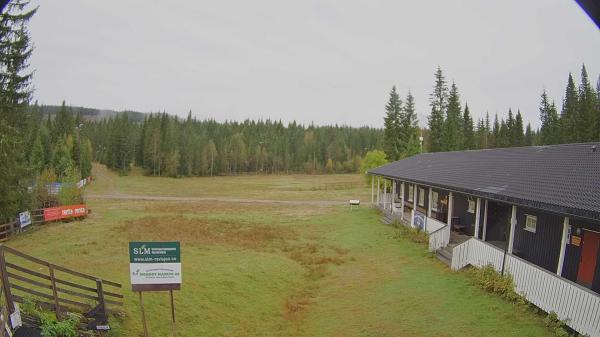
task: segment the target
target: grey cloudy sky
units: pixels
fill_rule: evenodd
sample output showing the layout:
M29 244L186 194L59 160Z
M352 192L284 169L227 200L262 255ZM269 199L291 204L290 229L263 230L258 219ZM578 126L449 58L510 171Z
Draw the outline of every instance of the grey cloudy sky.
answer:
M396 84L402 96L410 89L415 96L421 123L425 124L435 68L441 66L448 80L458 84L463 104L466 100L476 118L487 112L505 114L509 107L522 110L526 119L537 125L539 95L544 88L558 101L562 100L568 72L573 72L578 82L581 64L585 62L594 85L600 70L600 32L574 0L434 1L293 1L271 0L239 1L157 1L37 0L41 8L29 26L36 48L30 63L35 70L35 98L44 104L57 104L64 99L72 105L122 110L129 109L148 112L162 110L184 116L190 108L196 117L224 119L267 118L307 122L381 126L385 103L392 85Z

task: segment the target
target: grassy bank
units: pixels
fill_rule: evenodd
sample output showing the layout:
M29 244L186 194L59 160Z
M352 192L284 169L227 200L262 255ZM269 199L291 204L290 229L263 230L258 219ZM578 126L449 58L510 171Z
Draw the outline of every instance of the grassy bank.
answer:
M142 330L137 295L129 290L127 243L132 240L180 240L182 244L183 285L176 297L179 336L528 336L546 336L550 334L540 318L473 286L462 273L454 273L430 255L423 246L399 236L394 228L380 224L377 212L365 206L351 212L345 206L304 204L287 205L268 203L209 201L162 201L89 199L92 216L83 221L49 224L11 240L8 245L56 263L123 283L126 297L124 326L125 336L140 336ZM196 196L294 200L345 200L359 196L364 200L371 192L358 175L193 178L189 179L150 178L137 175L122 178L102 169L88 194L124 193L142 195ZM168 294L152 293L145 296L151 336L166 336L170 334ZM321 190L317 186L338 186Z

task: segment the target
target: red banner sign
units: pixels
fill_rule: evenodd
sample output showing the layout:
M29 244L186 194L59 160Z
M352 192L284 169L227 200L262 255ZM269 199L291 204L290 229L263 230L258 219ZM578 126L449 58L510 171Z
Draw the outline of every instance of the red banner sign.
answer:
M71 218L78 217L82 217L87 215L87 208L85 204L79 205L73 205L56 207L50 208L46 208L43 210L44 216L44 221L50 221Z

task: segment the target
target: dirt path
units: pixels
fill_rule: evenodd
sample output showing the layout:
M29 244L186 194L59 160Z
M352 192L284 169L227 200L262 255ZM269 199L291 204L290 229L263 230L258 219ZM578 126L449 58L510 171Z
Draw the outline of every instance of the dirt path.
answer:
M249 199L239 198L217 197L187 197L167 196L145 195L113 194L90 194L85 197L91 199L103 199L126 200L139 200L162 201L202 202L220 202L243 203L268 204L309 205L320 206L327 205L345 205L348 201L316 200L284 200L262 199Z

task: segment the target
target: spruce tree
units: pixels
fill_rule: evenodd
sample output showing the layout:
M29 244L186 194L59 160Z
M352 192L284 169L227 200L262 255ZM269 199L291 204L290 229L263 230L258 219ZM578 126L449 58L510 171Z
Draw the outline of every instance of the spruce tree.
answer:
M386 113L384 120L384 151L390 160L399 160L401 149L400 150L401 143L399 139L400 135L400 126L402 103L394 85L389 95L389 100L385 107Z
M525 143L524 134L523 119L519 109L516 115L514 127L513 126L512 146L522 146L526 145Z
M409 91L406 97L403 112L401 115L401 128L400 132L402 141L400 158L409 157L418 153L421 151L421 144L419 138L418 117L415 108L415 102L412 93Z
M530 123L528 123L526 128L524 140L524 145L526 146L530 146L534 145L534 136Z
M539 106L540 114L540 119L541 123L540 134L542 144L546 145L551 144L556 144L560 142L560 130L558 125L559 121L558 116L554 102L551 102L545 90L544 90L541 97L540 108Z
M451 151L462 150L464 142L462 131L464 126L462 121L460 97L459 96L458 89L455 83L452 83L449 95L445 121L443 129L444 150Z
M446 110L448 105L448 90L444 76L440 67L438 67L435 74L435 83L433 91L430 96L431 113L428 120L429 130L429 152L435 152L444 151L446 147L444 143L444 127Z
M570 143L577 142L580 138L578 126L578 121L580 117L578 111L578 94L576 86L571 73L569 73L566 90L560 117L561 138L561 142L566 143Z
M30 135L26 132L27 118L27 108L32 94L31 81L33 72L28 68L28 60L32 51L27 25L37 9L28 9L29 2L20 0L12 0L6 6L5 10L0 12L0 161L2 167L0 171L0 222L15 216L16 212L26 207L26 191L31 177L26 167L27 158L26 153L26 145Z
M464 113L462 118L463 126L462 135L463 133L463 144L462 149L475 149L475 138L473 120L470 114L469 108L467 103L465 103Z
M499 121L498 116L499 115L495 114L492 132L491 135L491 147L495 148L500 147L502 147L500 143L501 143L500 136L500 125Z
M590 83L585 65L583 65L581 72L581 83L579 87L579 92L578 103L579 108L578 117L578 130L581 135L578 140L580 142L590 142L598 139L597 134L597 124L598 126L596 107L596 95Z

